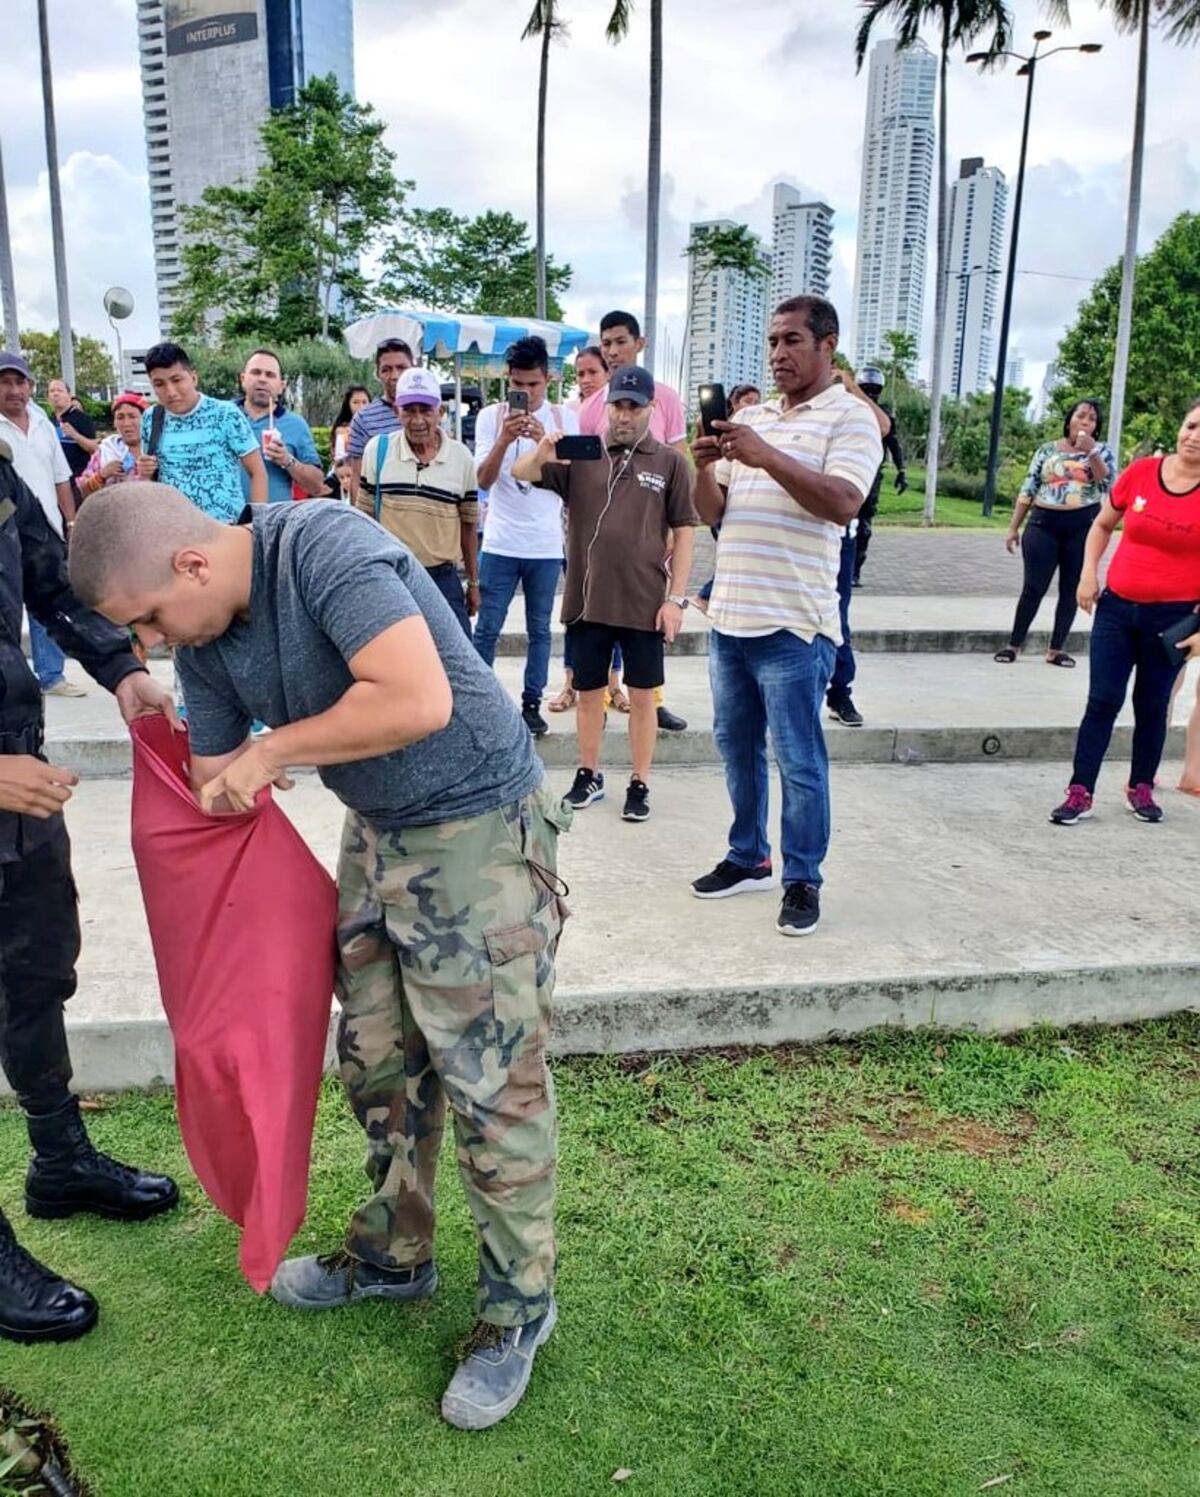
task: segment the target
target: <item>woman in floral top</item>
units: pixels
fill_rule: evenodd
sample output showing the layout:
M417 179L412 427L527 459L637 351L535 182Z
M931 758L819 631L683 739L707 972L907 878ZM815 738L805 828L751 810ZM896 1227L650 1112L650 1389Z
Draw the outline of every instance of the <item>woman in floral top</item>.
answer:
M1101 438L1101 411L1098 402L1088 399L1078 402L1065 417L1062 439L1041 446L1034 455L1027 477L1018 496L1006 542L1009 553L1023 552L1024 584L1017 606L1009 645L993 657L999 663L1015 663L1056 569L1059 577L1059 594L1047 663L1069 669L1077 663L1064 649L1076 612L1076 593L1082 569L1087 533L1110 492L1116 469L1114 454ZM1023 538L1021 525L1029 517Z

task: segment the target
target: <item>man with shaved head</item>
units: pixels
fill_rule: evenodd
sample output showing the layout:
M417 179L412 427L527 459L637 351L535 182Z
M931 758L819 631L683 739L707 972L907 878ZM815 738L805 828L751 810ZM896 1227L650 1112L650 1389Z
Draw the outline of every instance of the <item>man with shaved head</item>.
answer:
M411 552L364 513L336 502L255 506L250 524L224 527L165 485L131 483L88 499L74 532L70 575L81 596L149 645L171 643L188 708L192 779L204 808L246 810L266 785L289 786L288 769L311 764L348 809L339 865L339 1059L350 1102L367 1135L372 1197L355 1212L338 1251L285 1262L270 1290L279 1302L304 1311L332 1308L370 1297L413 1302L434 1294L434 1180L447 1104L454 1118L462 1180L479 1232L478 1323L442 1401L443 1416L459 1428L484 1428L504 1418L524 1396L536 1351L553 1329L555 1108L545 1057L558 935L565 912L556 871L557 839L570 817L542 785L542 769L517 709L471 645L434 580ZM275 731L252 739L256 717Z

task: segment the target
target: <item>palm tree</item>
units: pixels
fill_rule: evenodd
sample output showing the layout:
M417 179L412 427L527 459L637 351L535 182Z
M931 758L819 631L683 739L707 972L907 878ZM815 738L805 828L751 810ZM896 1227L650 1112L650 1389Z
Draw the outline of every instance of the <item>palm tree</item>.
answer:
M1167 39L1184 45L1200 38L1200 0L1100 0L1112 13L1117 30L1138 33L1138 56L1134 124L1121 287L1111 389L1108 440L1119 461L1130 345L1143 168L1151 11L1157 11L1166 25ZM1069 6L1066 0L1053 0L1049 7L1058 18L1069 23Z
M644 358L645 366L653 372L655 360L661 183L661 131L663 56L663 23L662 0L650 0L650 86L646 224L646 252L644 310L642 330L646 340ZM634 0L615 0L606 31L607 38L614 44L627 36Z
M861 70L875 24L886 17L897 26L897 46L903 50L919 40L922 24L936 23L940 36L939 113L937 134L938 158L934 339L930 386L931 405L926 470L924 524L933 523L938 477L942 387L942 335L948 288L947 163L947 73L951 48L959 46L969 47L989 28L992 34L986 50L995 54L1008 47L1012 18L1004 0L863 0L864 13L855 39L856 67Z
M540 37L541 43L538 104L536 179L536 317L545 320L547 299L546 288L545 181L545 145L550 45L555 36L565 32L565 24L557 17L557 0L536 0L521 39Z

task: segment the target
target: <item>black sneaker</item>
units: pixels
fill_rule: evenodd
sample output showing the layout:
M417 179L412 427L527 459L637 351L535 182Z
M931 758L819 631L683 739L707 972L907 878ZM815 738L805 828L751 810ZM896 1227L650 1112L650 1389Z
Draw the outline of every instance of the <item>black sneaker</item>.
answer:
M522 705L521 715L526 726L533 737L538 738L548 733L549 725L540 712L540 703L527 702Z
M691 886L695 897L706 899L724 898L744 892L763 891L775 888L777 884L771 864L767 861L755 868L747 868L723 859L711 872L694 880Z
M604 778L602 773L581 766L577 771L572 787L563 797L563 802L576 810L581 810L604 798Z
M650 812L648 801L649 787L641 780L635 776L630 779L621 819L628 821L643 821L649 818Z
M793 937L806 936L814 931L820 919L819 887L815 885L806 883L796 883L786 886L777 923L777 929L784 935Z
M857 709L848 695L843 698L828 700L827 706L831 719L847 726L855 727L862 726L864 722L862 715Z
M688 727L687 721L672 712L664 706L658 706L657 711L657 726L660 731L675 732L682 732Z

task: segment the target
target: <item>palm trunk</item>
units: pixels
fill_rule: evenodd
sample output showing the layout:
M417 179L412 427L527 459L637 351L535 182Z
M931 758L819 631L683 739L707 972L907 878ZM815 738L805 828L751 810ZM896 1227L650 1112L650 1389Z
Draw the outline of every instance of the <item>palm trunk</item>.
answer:
M49 42L47 0L38 0L38 15L43 103L57 305L61 377L71 391L75 390L74 351L70 316L64 230Z
M930 382L930 420L926 459L925 494L923 522L927 527L934 523L938 479L941 417L943 342L941 334L945 318L947 294L947 202L946 181L947 159L947 99L946 94L950 38L948 24L943 27L939 88L939 109L937 155L937 198L935 266L934 338Z
M650 100L647 193L645 296L643 333L646 339L644 365L653 373L655 365L661 176L661 122L663 67L663 23L662 0L651 0Z
M1150 0L1141 0L1139 22L1139 44L1135 115L1125 242L1112 383L1110 395L1109 442L1119 464L1121 460L1121 442L1129 357L1143 169L1148 62Z
M547 15L543 22L539 81L536 176L536 318L545 320L547 313L545 213L545 146L550 42L553 34L552 15Z
M0 153L0 314L3 318L4 332L3 347L18 352L20 344L18 316L2 156Z

